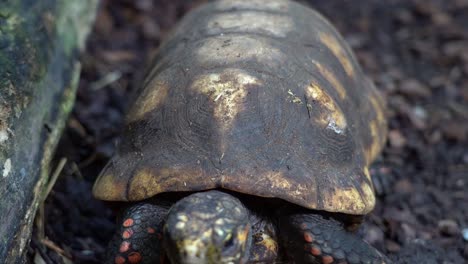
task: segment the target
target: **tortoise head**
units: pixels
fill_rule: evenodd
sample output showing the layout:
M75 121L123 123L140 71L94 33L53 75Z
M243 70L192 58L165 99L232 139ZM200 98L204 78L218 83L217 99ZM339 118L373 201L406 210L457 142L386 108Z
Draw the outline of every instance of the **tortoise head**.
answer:
M186 264L201 263L245 263L248 258L248 254L251 243L249 216L247 210L238 199L228 194L217 191L209 191L190 195L180 200L171 208L166 221L164 229L164 241L168 255L173 263L182 263Z

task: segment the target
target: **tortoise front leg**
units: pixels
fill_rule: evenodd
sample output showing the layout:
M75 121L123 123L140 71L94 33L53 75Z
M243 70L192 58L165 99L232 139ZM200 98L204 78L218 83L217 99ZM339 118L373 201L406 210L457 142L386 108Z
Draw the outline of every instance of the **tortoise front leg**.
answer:
M115 234L109 245L106 261L107 264L145 264L164 263L165 253L162 247L162 234L163 222L167 213L168 209L162 206L145 203L139 203L126 209L121 218Z
M284 246L287 255L294 260L295 263L301 263L305 264L314 263L332 264L339 263L362 264L366 263L385 264L391 263L391 261L376 249L346 230L340 222L332 219L326 219L320 215L310 214L291 214L281 216L280 219L279 233L280 239Z

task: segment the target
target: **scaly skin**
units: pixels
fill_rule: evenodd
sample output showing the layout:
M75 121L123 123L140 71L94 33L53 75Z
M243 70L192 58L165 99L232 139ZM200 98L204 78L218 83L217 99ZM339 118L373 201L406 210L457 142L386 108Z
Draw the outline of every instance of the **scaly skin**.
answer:
M107 255L106 264L157 264L168 263L165 259L165 253L162 249L162 245L163 221L168 209L163 206L154 205L149 203L139 203L127 209L122 215L120 223L114 236L109 245Z
M174 263L188 264L235 263L285 263L316 264L359 263L384 264L392 263L384 255L345 229L343 223L310 211L292 208L277 210L275 215L268 206L259 206L258 202L244 206L240 200L230 194L218 191L208 191L191 194L175 203L168 212L167 207L144 203L135 205L124 213L118 231L110 245L107 263L128 264L170 263L167 259ZM274 219L280 220L275 224Z
M289 257L293 259L295 263L308 264L343 264L347 263L352 264L362 264L366 263L373 264L388 264L392 262L377 250L351 233L345 230L342 224L335 220L326 218L317 214L310 214L299 213L280 216L280 239Z

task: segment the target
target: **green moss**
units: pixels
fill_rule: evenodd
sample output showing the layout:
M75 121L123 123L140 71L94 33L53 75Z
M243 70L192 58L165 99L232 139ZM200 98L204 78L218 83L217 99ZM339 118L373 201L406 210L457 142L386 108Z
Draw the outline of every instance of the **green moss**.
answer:
M66 55L71 56L73 51L78 47L78 49L82 49L84 47L85 37L90 29L84 28L80 25L86 24L90 24L89 21L95 15L91 16L89 15L90 10L87 6L95 4L96 0L84 0L76 1L60 0L58 9L61 10L58 12L59 16L57 19L57 32L61 39L64 50Z

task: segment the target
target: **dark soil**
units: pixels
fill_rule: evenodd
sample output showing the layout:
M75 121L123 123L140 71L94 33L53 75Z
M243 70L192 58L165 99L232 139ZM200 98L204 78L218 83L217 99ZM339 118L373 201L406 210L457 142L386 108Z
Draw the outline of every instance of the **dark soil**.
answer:
M393 0L389 1L371 0L347 1L303 1L316 8L331 20L350 43L363 67L387 99L390 131L387 144L381 159L374 165L374 173L386 174L391 181L387 194L379 197L377 206L359 232L365 239L400 263L468 263L468 0ZM187 11L203 1L165 0L104 0L82 61L83 69L76 105L56 155L57 160L66 156L68 161L56 185L45 203L45 217L37 220L45 224L46 244L38 238L36 229L29 250L29 259L36 263L92 263L100 263L107 243L115 227L113 212L91 196L91 186L99 172L113 153L130 94L140 78L148 58L156 49L167 32Z

